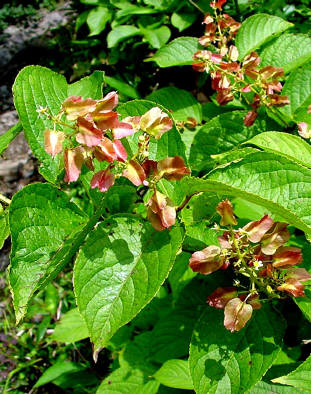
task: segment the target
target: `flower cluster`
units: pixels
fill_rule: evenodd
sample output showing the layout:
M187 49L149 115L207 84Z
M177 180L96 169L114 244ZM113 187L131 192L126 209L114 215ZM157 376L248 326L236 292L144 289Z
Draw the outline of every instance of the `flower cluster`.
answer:
M243 96L246 101L252 108L247 114L244 120L245 126L252 126L258 115L258 108L262 105L271 108L275 112L274 107L279 107L289 104L289 97L279 95L282 89L282 84L278 81L283 74L283 69L271 66L260 67L260 58L256 52L252 52L244 58L243 62L238 61L239 54L237 47L233 45L234 38L241 24L237 22L227 14L222 14L220 10L225 1L218 1L210 4L214 10L214 16L207 14L204 19L205 29L205 34L199 39L199 43L206 48L198 51L194 54L194 60L193 67L195 71L210 73L212 81L212 89L217 90L216 100L221 105L225 105L231 101L237 96Z
M114 184L116 179L122 176L128 179L136 186L150 186L154 192L147 203L148 207L147 215L155 229L162 230L169 227L175 223L176 211L170 200L156 189L156 184L163 178L170 180L178 180L190 172L186 167L183 159L179 156L166 158L157 162L148 159L150 138L158 139L173 127L172 119L158 107L154 107L141 116L127 117L120 122L118 113L114 110L118 103L118 96L116 92L109 92L104 98L97 100L72 96L65 100L58 115L53 117L46 108L42 108L37 112L50 118L54 124L54 130L44 130L45 151L53 157L62 152L65 171L65 181L70 182L77 181L80 175L83 163L93 172L95 168L94 160L107 163L106 168L95 173L91 180L91 188L98 188L101 192L105 192ZM139 132L137 152L130 158L120 139L133 135L135 132ZM63 131L57 130L57 125L61 125L64 129ZM65 115L66 121L62 120ZM70 132L66 133L67 128Z
M301 137L306 139L310 139L311 137L311 130L309 126L306 122L302 122L298 123L298 132ZM311 105L309 105L307 111L308 114L311 114Z
M252 221L242 228L234 229L237 223L231 202L227 199L218 204L217 211L221 217L220 226L228 226L218 238L219 246L211 245L200 251L194 253L190 259L189 264L192 270L206 275L220 269L232 269L237 277L234 281L234 287L224 288L217 288L208 298L208 305L220 309L224 308L225 315L224 324L229 331L240 331L251 317L253 309L259 309L263 300L260 296L265 295L265 299L283 298L286 294L295 297L304 297L304 286L301 282L311 279L311 275L303 268L295 267L302 262L301 250L295 247L283 245L290 239L290 234L287 228L288 224L281 222L275 222L267 215L257 221ZM243 277L249 279L246 286L243 282Z

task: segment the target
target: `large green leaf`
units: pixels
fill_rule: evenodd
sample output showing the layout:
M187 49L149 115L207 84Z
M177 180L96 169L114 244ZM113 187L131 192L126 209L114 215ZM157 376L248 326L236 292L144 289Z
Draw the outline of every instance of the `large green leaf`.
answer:
M128 97L135 99L139 99L140 97L139 93L137 91L134 87L129 84L124 82L121 80L117 78L105 75L105 81L107 85L115 89L120 93Z
M0 136L0 155L2 154L9 145L22 130L23 129L22 126L21 122L19 122L14 126L12 127L6 132Z
M311 168L311 146L305 141L301 138L287 133L279 132L272 132L265 132L257 135L247 142L248 143L256 146L266 151L279 154L300 164L309 168Z
M305 292L305 297L299 297L294 299L295 302L303 313L307 320L308 319L310 323L311 321L311 292L310 288L306 287Z
M263 381L261 381L256 384L249 392L249 394L298 394L305 393L305 391L297 390L296 390L291 387L287 386L283 386L275 384L270 384Z
M40 117L37 111L42 107L47 107L54 116L58 113L64 100L69 96L78 92L85 97L100 98L102 93L101 88L103 76L102 72L96 72L96 75L82 80L73 84L69 89L67 83L64 77L44 67L38 66L26 66L18 75L13 86L14 102L25 133L26 138L31 148L34 155L41 163L40 172L49 182L56 183L61 168L59 154L54 160L44 151L44 138L43 134L44 130L53 127L52 121L44 117Z
M166 87L155 91L148 96L147 95L147 100L153 101L172 111L172 115L176 121L186 121L188 117L192 117L200 124L202 120L202 111L201 106L191 93L185 90L179 89L175 87Z
M73 362L60 360L46 370L44 372L34 386L34 388L40 387L57 379L65 375L83 371L86 368L81 365Z
M279 109L292 120L299 122L303 121L309 123L311 126L311 114L307 114L308 107L311 103L311 71L310 62L289 75L289 77L286 81L283 88L282 94L289 96L290 104Z
M156 394L158 390L159 383L154 381L147 378L141 370L137 369L130 369L125 367L121 367L112 372L101 384L97 389L96 394L130 394L134 393L139 394Z
M37 183L25 187L13 197L9 212L9 220L12 240L11 263L9 277L17 323L21 320L26 312L28 304L35 291L41 288L57 275L72 258L88 233L96 223L101 214L100 210L95 213L93 217L89 218L74 204L70 202L69 197L63 192L51 185Z
M145 60L146 61L155 61L159 66L164 68L167 67L189 65L193 64L193 57L194 53L198 50L200 46L197 38L191 37L179 37L169 43L163 47L158 50L152 57Z
M151 363L149 359L151 348L150 344L152 336L153 335L151 331L146 331L134 337L134 339L127 344L122 352L119 356L119 363L121 367L125 367L133 369L139 369L144 372L146 376L153 375L156 370L158 369L156 365Z
M123 26L118 26L111 30L107 37L107 42L108 48L116 47L119 43L128 38L141 34L140 30L136 27L131 25L121 25Z
M195 21L197 17L198 16L194 13L184 12L174 12L171 17L171 22L173 26L177 28L180 32L191 26Z
M197 275L189 268L189 260L191 256L191 253L181 252L176 258L176 260L168 278L169 283L171 287L172 293L175 300L179 297L181 290Z
M86 20L88 26L90 30L90 32L89 36L92 36L100 34L105 28L106 24L110 21L112 15L111 11L107 8L105 7L99 6L97 7L92 9L89 13Z
M147 99L155 102L163 106L171 111L174 119L182 122L187 120L187 118L194 118L199 125L202 122L202 110L201 106L191 93L187 91L173 87L167 87L158 90L150 94ZM181 137L186 147L186 155L189 159L191 145L198 129L199 129L199 126L194 130L190 130L186 128L182 131Z
M261 310L255 311L248 325L239 332L231 333L223 327L224 311L208 307L198 321L194 331L190 347L190 370L196 394L215 393L244 393L257 383L271 366L279 351L284 327L282 321L278 315L272 312L268 306L263 306Z
M173 128L164 134L159 140L151 139L150 142L149 158L153 160L160 160L164 158L178 155L185 158L185 146L177 129L175 125L173 125ZM134 100L126 103L118 107L118 112L122 117L133 116L141 116L156 105L152 102L147 100ZM132 138L128 138L127 140L133 148L137 150L137 132ZM161 109L163 110L171 116L169 111L165 108L160 105ZM131 139L133 142L131 145Z
M302 34L283 34L274 41L263 50L260 55L261 59L261 65L264 66L271 65L275 67L282 67L285 73L287 73L300 66L306 62L311 59L311 38L306 35Z
M206 281L202 281L202 278L195 278L181 290L174 309L159 319L153 329L150 344L150 359L158 363L163 363L171 359L181 358L187 356L189 352L189 346L194 325L200 315L200 308L206 308L206 296L213 292L215 284L222 286L223 276L219 276L217 272L212 278L213 284L210 277ZM181 261L176 259L175 264Z
M239 55L240 61L250 52L255 50L278 34L282 33L284 31L293 26L293 24L286 21L276 16L265 14L255 14L246 19L242 24L237 34L235 43L239 51Z
M311 392L311 384L310 386L311 378L311 356L309 356L307 360L302 363L298 368L286 376L278 377L280 378L273 379L273 382L287 385L292 386L298 389L308 391L306 392Z
M103 87L105 80L103 71L94 71L91 75L83 78L78 81L68 85L68 89L67 94L69 96L82 96L82 98L88 98L90 97L94 99L98 99L102 98L103 92Z
M177 359L173 359L165 362L162 366L153 376L162 384L169 387L175 388L186 389L190 390L193 389L193 385L189 369L188 361L181 360Z
M14 103L23 126L25 136L29 144L34 155L41 163L40 172L48 181L55 183L60 170L60 161L58 156L54 160L44 151L44 138L43 133L45 129L53 128L53 124L50 120L40 117L37 111L41 107L48 107L51 113L55 115L59 112L62 102L67 98L67 84L64 76L58 74L46 68L38 66L28 66L21 71L18 75L13 86Z
M76 342L89 337L88 330L86 324L79 311L78 308L76 308L69 311L63 315L61 319L56 325L53 333L49 339L59 342L67 343L71 343Z
M275 214L280 216L289 223L304 231L308 239L311 239L311 173L310 169L301 166L281 156L270 153L262 152L247 155L243 160L226 167L217 169L211 173L208 179L184 178L181 182L180 186L184 189L184 193L189 195L197 192L206 191L232 195L265 207Z
M105 346L114 333L122 326L131 320L155 295L168 274L171 268L182 241L182 230L177 226L170 231L157 232L153 230L150 224L142 222L134 216L114 216L99 225L90 235L86 243L80 250L74 269L74 284L78 307L87 324L94 347L95 353Z
M246 141L262 131L266 130L270 127L265 120L256 120L253 126L247 127L243 124L243 120L246 113L245 111L233 111L235 112L224 113L214 118L201 127L194 137L192 145L190 149L190 158L189 160L191 169L200 170L204 168L211 168L215 166L215 162L210 156L226 152L237 147L241 143Z
M160 48L170 39L171 33L170 29L166 26L162 26L156 29L146 29L142 28L140 29L142 33L143 33L146 40L151 46L153 48L159 49Z

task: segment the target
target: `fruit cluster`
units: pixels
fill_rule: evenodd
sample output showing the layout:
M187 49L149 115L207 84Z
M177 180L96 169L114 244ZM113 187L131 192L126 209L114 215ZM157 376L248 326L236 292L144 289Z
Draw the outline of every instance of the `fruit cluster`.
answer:
M234 287L218 288L208 297L208 305L221 309L224 308L225 315L224 326L231 331L239 331L251 317L253 309L260 309L263 299L284 298L285 294L295 297L301 297L305 295L304 286L301 282L311 279L311 275L303 268L296 267L302 260L301 249L290 246L283 246L290 240L290 234L287 228L288 224L281 222L275 222L267 215L257 221L252 221L241 228L235 229L237 222L233 212L233 207L230 201L226 199L218 204L217 211L221 217L220 225L228 228L220 228L217 224L215 228L223 230L223 234L217 238L220 246L211 245L200 251L194 252L188 263L193 271L206 275L220 269L231 269L236 277L234 281ZM247 278L248 285L243 284L243 278Z

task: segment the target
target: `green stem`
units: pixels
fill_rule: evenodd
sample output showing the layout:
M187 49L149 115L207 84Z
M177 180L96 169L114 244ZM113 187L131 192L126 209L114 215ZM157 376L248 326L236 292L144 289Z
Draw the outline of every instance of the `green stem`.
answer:
M209 62L209 67L213 69L213 68L217 71L219 71L226 75L231 77L236 81L243 84L245 86L249 85L249 87L253 93L257 94L260 98L260 94L257 89L257 88L253 86L244 80L231 73L226 70L223 69L219 66L212 62ZM279 120L283 126L287 127L289 126L282 116L282 114L277 107L268 107L274 114ZM267 106L266 103L262 103L266 106Z
M240 10L238 2L238 0L234 0L234 2L236 10L237 15L239 20L240 20Z
M205 11L196 4L193 0L189 0L190 3L201 12L205 15Z
M20 371L32 365L33 365L42 360L41 358L29 362L11 371L8 376L6 380L6 382L4 388L3 393L7 393L8 392L8 388L10 381L15 374Z
M65 127L72 128L70 129L76 130L75 126L71 125L68 124L62 121L57 118L52 116L51 119L54 123L61 125Z
M3 195L3 194L0 193L0 201L8 205L11 203L11 200Z
M231 226L230 230L230 234L233 241L233 244L235 248L239 260L249 276L251 283L251 291L254 292L256 291L255 283L257 285L260 290L261 291L265 292L269 297L270 294L263 287L261 282L256 276L253 271L248 265L245 261L244 258L246 253L242 254L239 247L238 243L233 230Z

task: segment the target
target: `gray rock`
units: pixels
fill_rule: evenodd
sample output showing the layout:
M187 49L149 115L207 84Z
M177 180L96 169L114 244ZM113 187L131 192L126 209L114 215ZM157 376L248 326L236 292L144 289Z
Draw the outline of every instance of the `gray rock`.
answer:
M2 35L2 41L4 42L0 47L0 67L3 67L11 61L16 54L30 45L39 45L46 46L47 42L46 38L50 37L52 30L66 25L72 16L68 15L69 2L61 5L61 7L51 12L47 10L38 11L42 14L39 20L30 24L27 28L20 26L13 25L6 28Z
M5 151L0 159L0 187L2 193L11 194L12 191L9 184L19 179L21 174L25 178L31 176L34 170L34 166L31 151L25 139L23 132L16 137ZM8 129L15 125L18 121L18 117L16 111L8 111L0 115L0 135L4 134ZM18 185L17 189L21 188Z

